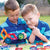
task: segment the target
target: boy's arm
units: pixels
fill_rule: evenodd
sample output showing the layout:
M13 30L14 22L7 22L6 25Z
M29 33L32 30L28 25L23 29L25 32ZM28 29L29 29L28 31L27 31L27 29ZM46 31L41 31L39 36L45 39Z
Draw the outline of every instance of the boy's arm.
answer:
M39 29L36 27L34 27L34 29L32 31L34 35L38 37L42 40L46 42L48 42L48 40L45 36L41 34Z

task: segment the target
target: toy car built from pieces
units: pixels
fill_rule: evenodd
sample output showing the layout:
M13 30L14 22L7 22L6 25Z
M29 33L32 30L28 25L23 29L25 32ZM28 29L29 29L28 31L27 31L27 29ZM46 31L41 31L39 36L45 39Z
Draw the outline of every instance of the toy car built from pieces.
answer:
M12 40L19 40L17 39L21 40L24 39L24 34L19 33L17 37L15 34L16 33L7 33L5 29L3 29L1 33L2 38L3 38L5 43L10 44ZM3 36L3 31L5 34Z

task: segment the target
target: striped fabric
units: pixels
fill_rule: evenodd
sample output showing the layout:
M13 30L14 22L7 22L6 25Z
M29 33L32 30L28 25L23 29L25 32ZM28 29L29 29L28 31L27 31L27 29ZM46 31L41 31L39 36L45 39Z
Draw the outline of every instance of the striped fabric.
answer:
M17 22L17 25L10 22L9 19L7 18L7 20L0 26L0 33L1 33L1 31L4 28L7 31L7 33L15 33L15 34L17 36L19 33L25 32L27 34L27 39L29 39L29 37L31 35L31 33L32 32L30 28L29 29L25 21L24 21L24 19L18 18L18 22ZM25 42L26 41L25 39L21 40L21 42ZM12 43L16 43L17 42L18 43L17 41L12 41ZM0 40L1 40L1 37ZM20 43L20 42L19 43Z

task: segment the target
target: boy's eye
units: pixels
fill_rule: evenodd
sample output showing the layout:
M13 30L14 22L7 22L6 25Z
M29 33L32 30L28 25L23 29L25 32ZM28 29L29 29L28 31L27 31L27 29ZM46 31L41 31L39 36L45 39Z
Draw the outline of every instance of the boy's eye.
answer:
M16 14L17 17L19 14Z
M16 15L17 17L17 14Z
M11 17L14 17L14 15L11 15Z

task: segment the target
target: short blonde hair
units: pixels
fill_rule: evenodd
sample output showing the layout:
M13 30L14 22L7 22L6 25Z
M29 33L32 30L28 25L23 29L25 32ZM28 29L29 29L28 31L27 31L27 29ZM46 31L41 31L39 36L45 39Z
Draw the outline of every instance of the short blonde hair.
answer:
M22 17L26 15L30 12L32 11L34 15L35 14L39 13L39 12L36 6L37 5L30 4L28 4L24 6L21 12L21 15Z

